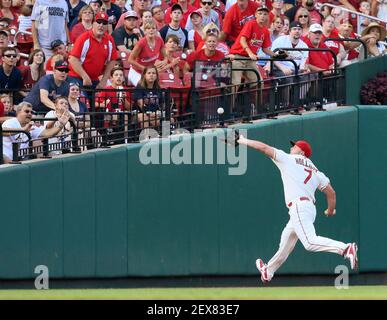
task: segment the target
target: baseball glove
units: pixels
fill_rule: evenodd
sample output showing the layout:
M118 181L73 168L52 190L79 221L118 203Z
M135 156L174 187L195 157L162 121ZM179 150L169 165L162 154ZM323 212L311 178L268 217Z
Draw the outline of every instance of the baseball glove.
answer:
M287 52L283 50L278 50L274 58L281 59L286 59L288 56Z
M240 144L238 143L239 137L239 130L237 129L231 131L231 134L226 136L225 143L230 144L236 147Z

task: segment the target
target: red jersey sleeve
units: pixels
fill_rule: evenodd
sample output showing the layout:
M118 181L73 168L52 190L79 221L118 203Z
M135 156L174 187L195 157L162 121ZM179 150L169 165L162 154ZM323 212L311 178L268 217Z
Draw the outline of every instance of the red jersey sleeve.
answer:
M271 47L272 44L269 30L266 28L264 28L264 40L262 44L262 48L267 48Z

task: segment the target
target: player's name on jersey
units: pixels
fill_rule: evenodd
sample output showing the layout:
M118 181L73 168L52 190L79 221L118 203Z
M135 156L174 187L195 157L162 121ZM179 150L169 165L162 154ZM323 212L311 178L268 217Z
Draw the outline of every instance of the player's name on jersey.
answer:
M317 172L318 170L315 166L310 163L307 159L299 158L297 158L295 159L297 164L307 167Z

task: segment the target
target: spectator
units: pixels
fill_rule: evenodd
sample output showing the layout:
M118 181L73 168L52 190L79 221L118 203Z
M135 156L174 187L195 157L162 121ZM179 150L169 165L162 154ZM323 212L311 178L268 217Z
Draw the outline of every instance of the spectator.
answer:
M96 99L96 103L97 107L106 109L107 112L114 112L118 110L123 111L130 111L130 104L126 96L126 94L123 90L127 88L124 86L125 82L124 70L121 67L117 66L111 70L111 74L110 79L112 84L103 88L111 91L104 91L98 92Z
M6 47L10 46L9 45L9 36L8 32L4 30L0 30L0 49Z
M115 44L113 38L105 32L107 31L108 18L107 14L101 12L96 15L92 29L84 33L77 39L69 56L70 70L69 76L72 78L70 82L77 81L80 85L87 86L91 86L95 88L102 88L106 86L106 82L118 56Z
M46 75L41 78L32 88L29 94L24 99L24 101L30 103L32 106L34 111L41 113L46 113L51 110L55 109L54 101L57 96L68 96L69 92L69 85L67 81L66 81L69 70L68 62L63 61L56 61L53 74Z
M58 143L62 143L66 141L70 141L71 137L70 135L73 129L69 121L63 126L60 120L63 115L66 114L69 116L69 120L75 122L75 115L69 111L69 104L67 96L59 96L54 100L55 109L48 112L44 117L48 119L52 118L56 118L59 120L50 120L44 121L44 127L47 131L53 128L61 128L58 133L57 132L58 137L53 137L48 140L48 144ZM55 151L50 151L50 155L60 154L62 151L57 150ZM64 146L61 147L65 150Z
M160 69L160 73L162 72L166 72L170 74L174 74L179 77L183 77L184 66L186 62L181 56L179 49L179 40L177 36L173 34L166 37L165 48L167 64L165 67Z
M11 100L11 96L8 94L1 94L0 97L0 103L2 104L3 108L3 116L15 116L14 109L13 111L13 106Z
M284 24L284 19L280 16L278 16L274 18L272 23L271 26L270 31L271 37L271 41L273 41L281 35L282 33L283 28Z
M203 38L205 38L207 35L214 34L218 37L218 40L216 49L222 52L225 56L229 55L230 51L230 49L226 43L226 42L219 40L220 38L220 31L217 26L213 23L210 23L203 28L203 34L204 34ZM205 41L201 41L196 49L197 51L202 49L205 45Z
M357 26L358 24L359 27L357 31L358 34L361 34L364 29L369 25L370 21L368 18L362 16L358 16L358 20L359 19ZM370 3L367 1L363 1L360 3L359 12L368 15L370 15L371 7Z
M347 55L344 61L342 61L341 66L345 66L351 63L357 62L358 60L359 53L360 48L359 48L361 44L357 42L344 41L342 43L347 54ZM331 38L357 38L353 31L353 27L349 19L341 19L338 29L334 29L331 33Z
M10 130L11 129L28 131L33 139L42 138L47 138L55 135L59 133L64 127L67 123L70 117L69 113L64 113L58 120L60 124L58 127L54 127L50 129L47 129L42 126L37 128L32 120L32 106L27 102L21 102L16 108L16 117L7 120L2 124L2 128ZM26 135L22 133L16 133L13 135L3 137L3 154L5 163L10 163L13 158L13 151L12 146L13 142L20 142L20 148L28 148L28 139Z
M189 49L191 52L198 48L199 43L202 42L203 36L204 36L203 29L204 27L202 21L202 14L198 11L194 11L196 12L191 13L190 18L192 22L193 26L193 30L188 31L188 43Z
M22 71L23 87L26 89L31 89L33 85L39 81L45 74L44 63L45 65L45 59L44 52L40 49L35 49L30 53L28 61L28 66L27 66L20 71Z
M175 34L179 39L179 46L180 50L184 50L184 51L188 50L188 34L187 30L179 26L182 19L183 15L182 7L178 4L174 4L171 8L171 12L170 14L171 18L171 22L167 25L162 28L161 28L160 32L161 38L165 41L166 37L171 34Z
M154 22L152 15L150 10L143 10L141 14L141 25L140 29L141 37L144 37L145 33L143 28L146 23L149 23Z
M157 113L161 108L161 104L163 103L162 94L161 88L159 82L159 78L157 68L153 66L146 66L142 72L141 79L135 89L133 98L139 110L138 119L141 124L145 127L158 125L160 121L157 121Z
M375 57L381 55L386 54L387 52L386 48L382 41L385 41L386 35L386 29L377 23L372 21L363 31L361 35L361 39L366 42L368 55L371 57Z
M69 16L68 27L71 32L72 27L75 25L77 19L78 19L80 11L83 7L87 5L84 1L80 0L67 0Z
M371 15L375 16L380 19L384 21L387 21L387 1L385 0L371 0Z
M220 20L219 17L218 13L214 10L212 8L213 4L212 0L201 0L200 4L201 8L197 10L202 13L203 24L206 25L212 22L216 24L219 29L221 28ZM192 21L188 20L185 28L188 32L193 29Z
M52 59L53 55L60 55L64 58L62 59L67 62L68 60L68 54L66 46L62 41L58 39L59 40L54 40L51 44L51 48L52 56L47 60L46 67L46 71L53 71L53 66Z
M220 36L220 40L225 41L230 46L232 46L237 38L243 27L248 21L255 19L255 14L258 4L251 0L238 0L235 4L231 6L229 10L226 13L223 23L223 28Z
M141 17L141 13L145 10L150 10L151 8L151 1L149 0L133 0L132 3L132 10L133 10L137 13L138 17ZM120 19L119 19L117 24L115 28L117 28L122 26L124 22L124 15L121 15ZM139 23L138 28L140 25Z
M317 23L321 24L322 18L322 16L318 10L316 10L315 6L316 0L302 0L301 5L299 6L295 6L285 12L285 15L288 17L290 21L296 21L295 16L297 12L301 7L307 9L309 13L310 19L310 24Z
M141 79L141 75L145 67L154 65L158 68L164 68L166 64L165 57L166 56L164 47L164 43L161 37L157 36L156 33L157 32L155 23L149 23L144 26L145 32L145 37L139 40L132 51L128 59L128 61L131 65L128 76L130 83L135 87ZM160 59L165 60L160 62Z
M341 42L332 40L326 41L327 38L332 38L331 34L335 27L334 22L334 18L330 15L329 15L323 19L323 23L322 25L323 31L323 35L321 41L329 48L333 50L336 55L337 59L337 64L340 66L341 63L345 58L347 54Z
M271 47L273 51L277 49L286 48L308 48L304 41L301 40L302 28L301 23L294 21L290 25L289 35L284 35L279 37L273 42ZM289 61L274 61L274 70L272 70L272 75L275 77L280 77L294 75L295 73L295 67L293 63ZM288 51L288 58L294 60L296 63L300 73L308 71L305 64L308 57L308 51ZM266 69L268 70L269 65L268 63Z
M22 81L22 76L20 70L16 66L18 54L16 48L10 47L6 47L2 49L2 64L0 67L0 89L7 89L12 91L14 103L17 104L20 100L20 96L18 92L23 86Z
M70 34L70 37L71 43L75 43L76 39L82 34L92 28L94 19L94 12L90 5L84 5L79 12L79 14L78 19L74 19L73 24L76 20L77 22L72 27Z
M60 39L64 43L69 43L70 39L69 32L67 25L68 21L68 6L65 0L59 0L55 1L49 0L36 0L33 9L31 17L32 21L32 34L34 45L34 49L38 49L41 48L44 52L47 59L52 55L51 46L52 41Z
M121 14L122 14L128 11L125 6L126 4L126 0L115 0L115 4L120 8L121 12Z
M101 9L108 15L109 22L112 26L113 31L114 30L120 18L121 14L121 9L115 4L110 1L112 0L102 0L102 5Z
M48 60L50 61L46 62L46 75L51 74L55 73L54 72L55 63L58 61L67 61L63 55L59 54L55 54Z
M94 13L94 16L101 11L102 4L102 0L90 0L89 5L92 9Z
M213 62L224 60L225 56L222 52L216 49L218 42L218 36L214 34L210 34L205 36L205 46L201 49L194 52L189 55L187 59L187 63L185 67L185 72L193 70L195 61L215 61Z
M311 72L318 72L322 71L324 75L330 74L330 70L334 70L334 60L331 53L326 51L310 51L307 63L308 67ZM321 41L323 33L322 25L317 24L311 24L308 36L304 41L308 46L310 48L314 48L327 49L328 47Z
M295 16L295 21L299 22L301 24L302 28L302 36L306 37L307 36L309 32L309 28L311 21L310 17L309 12L308 10L302 7L298 9Z
M84 113L88 112L88 108L84 102L80 101L80 88L79 84L74 82L75 83L69 83L69 93L68 97L69 107L69 111L75 115L83 114Z
M16 11L12 6L12 0L0 0L0 17L8 18L10 22L9 23L9 27L10 27L16 30L18 29L18 15Z
M288 17L284 16L283 21L284 23L283 28L281 34L282 35L288 35L289 33L290 22Z
M269 14L269 23L271 24L273 21L275 17L280 17L284 18L285 17L284 10L284 0L273 0L272 3L272 9Z
M165 14L161 6L159 5L155 5L157 6L152 7L151 12L158 31L163 27L166 25L165 18Z
M125 21L123 26L116 29L112 34L112 36L119 51L124 52L129 56L134 47L139 40L139 34L134 32L136 28L137 24L138 18L136 11L130 10L123 14L125 18Z
M180 21L180 26L181 28L185 28L188 20L191 13L197 10L197 8L193 6L190 2L190 0L178 0L176 3L181 6L182 12L182 18ZM171 16L172 10L173 5L166 10L165 15L165 22L166 24L170 24L172 20Z
M344 18L344 12L340 7L336 7L331 10L331 15L334 19L335 26L337 29L340 25L340 21Z
M233 69L254 69L259 74L256 61L257 59L257 54L261 47L265 54L272 56L276 56L270 49L271 46L270 33L266 26L268 19L269 11L266 6L259 6L256 11L256 19L246 23L231 49L230 52L236 59L243 59L250 58L250 60L233 60L232 65ZM241 84L242 75L244 75L248 82L256 82L258 81L256 73L249 71L234 71L232 74L232 84Z

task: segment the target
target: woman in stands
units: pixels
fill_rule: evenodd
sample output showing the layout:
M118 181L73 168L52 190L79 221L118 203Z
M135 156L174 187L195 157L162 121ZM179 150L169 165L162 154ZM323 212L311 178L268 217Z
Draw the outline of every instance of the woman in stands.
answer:
M0 0L0 19L1 17L8 18L10 21L10 28L16 29L17 31L18 27L18 15L16 11L12 6L12 0Z
M92 8L90 6L86 5L86 6L82 7L79 13L78 21L79 22L75 24L71 30L70 37L71 43L74 43L77 38L82 34L92 28L94 17L94 12Z
M379 56L387 53L386 46L381 42L385 41L386 35L386 29L377 23L372 21L363 31L361 35L361 39L366 42L368 55L371 57Z
M157 68L154 66L146 66L143 71L140 82L136 87L134 93L134 100L138 108L139 113L138 116L139 121L144 128L151 126L156 126L160 123L157 118L160 116L160 109L162 109L162 103L164 103L161 88L159 82L159 78Z
M191 13L189 19L191 20L193 27L193 29L188 32L188 40L189 50L191 50L191 52L195 51L197 47L198 48L200 41L201 43L204 35L203 32L204 25L203 27L202 19L202 15L200 11L196 11Z
M297 21L301 24L302 28L302 37L306 37L307 36L309 32L310 20L310 15L308 10L302 7L300 7L297 11L295 15L295 21Z
M284 20L281 16L277 16L275 17L274 17L270 30L271 40L272 42L281 35L282 35L282 31L284 24Z
M34 84L42 77L46 74L44 66L45 62L45 56L44 52L40 49L35 49L30 53L28 61L28 66L21 68L22 75L24 88L31 89Z
M219 41L220 31L220 30L216 25L215 23L210 23L203 28L203 40L199 45L196 50L197 51L198 51L205 47L205 38L210 35L215 35L218 37L218 41L216 49L220 51L226 56L230 53L230 49L227 44L223 41Z
M158 69L159 73L166 72L170 74L174 74L176 76L181 78L183 75L183 71L185 60L182 58L181 51L178 51L179 45L179 38L175 34L171 34L166 37L165 46L167 64L164 68Z
M145 24L144 28L145 32L145 37L141 39L137 42L130 55L128 61L131 65L128 76L129 82L135 87L141 79L141 75L147 66L151 66L155 65L159 69L164 68L167 63L165 58L166 54L165 52L164 43L161 37L157 35L157 31L156 26L154 22Z
M69 94L68 98L69 106L69 111L76 115L79 115L88 112L88 109L85 103L79 100L80 96L80 88L78 83L74 82L73 82L69 84Z

